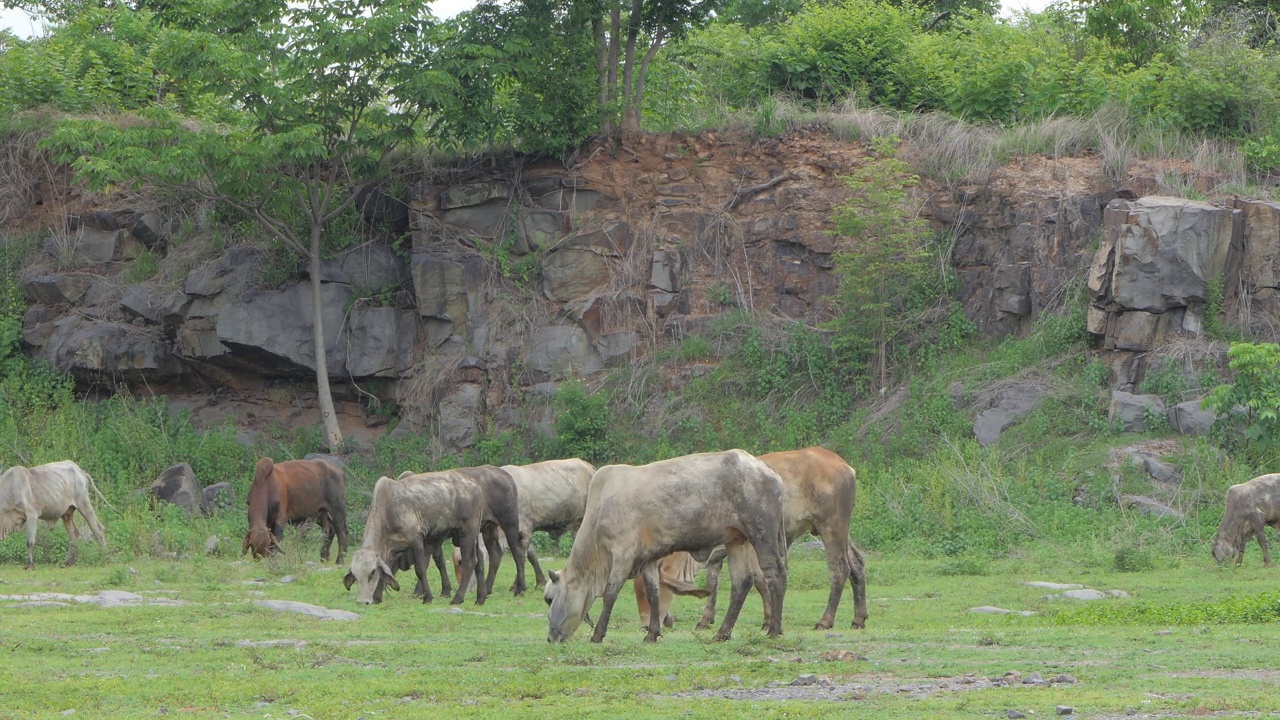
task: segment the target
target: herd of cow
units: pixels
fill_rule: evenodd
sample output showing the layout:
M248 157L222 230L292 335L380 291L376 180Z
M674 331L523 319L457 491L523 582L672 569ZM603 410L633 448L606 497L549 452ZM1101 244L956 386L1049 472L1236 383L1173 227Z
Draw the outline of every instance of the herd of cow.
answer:
M824 541L831 592L818 629L831 629L846 580L852 585L855 605L853 628L863 628L867 617L864 558L849 536L856 495L856 473L841 457L821 447L755 456L739 450L687 455L642 466L610 465L597 469L581 459L554 460L525 466L481 466L380 478L376 483L361 545L352 557L343 585L358 585L358 603L379 603L387 586L399 591L396 572L414 568L423 603L434 599L426 574L431 560L440 572L442 592L461 604L474 578L478 605L491 593L505 545L513 555L517 571L512 591L516 596L527 590L524 564L527 556L548 605L549 642L569 640L597 598L605 599L591 641L603 640L618 593L632 577L648 641L657 641L663 625L671 626L670 606L675 593L708 597L699 629L713 624L721 563L728 558L731 581L730 603L715 639L728 640L747 594L754 585L762 596L768 635L781 635L789 545L808 532ZM348 549L345 473L327 460L273 461L260 459L248 496L248 528L241 550L260 558L278 549L284 525L315 521L324 531L320 557L327 560L335 536L341 565ZM68 565L75 561L77 533L72 514L79 510L99 544L106 546L105 532L90 501L90 489L101 497L91 478L74 462L64 461L28 468L15 465L0 475L0 540L21 526L27 533L27 569L33 567L37 523L63 521L69 535ZM1280 528L1280 474L1271 474L1231 487L1212 552L1216 561L1240 560L1249 537L1258 539L1267 565L1271 563L1264 527ZM567 531L575 534L565 569L545 575L529 539L539 529L557 538ZM441 548L446 539L453 543L457 589L454 593ZM691 584L698 563L708 566L707 590Z
M375 486L362 541L343 580L347 590L358 584L358 603L380 603L386 587L399 591L396 573L413 567L423 603L434 599L427 577L428 561L439 569L442 592L461 604L474 580L477 605L490 595L505 546L514 557L516 574L512 593L526 591L525 560L527 556L548 605L549 641L568 640L599 596L605 600L591 640L602 641L616 600L626 580L634 578L638 605L651 642L671 623L670 606L675 593L708 597L700 628L713 624L721 564L727 557L731 580L730 603L715 639L728 639L750 588L761 591L768 634L780 635L787 578L786 552L791 543L808 532L824 539L832 591L818 629L832 628L845 581L851 583L855 601L853 627L862 628L867 618L864 559L850 538L850 521L856 498L856 472L837 455L820 447L755 456L739 450L688 455L642 466L612 465L596 468L581 459L555 460L523 466L481 466L379 478ZM336 537L340 565L348 552L346 481L344 470L325 460L274 461L259 459L248 495L248 527L241 550L260 557L277 551L285 525L314 521L322 530L321 558L327 560ZM89 499L94 481L72 461L12 468L0 476L0 538L22 526L28 534L28 568L33 567L37 524L62 519L70 537L68 564L75 561L77 535L72 513L80 511L98 542L105 546L105 533ZM530 542L534 531L575 536L563 571L545 573ZM457 588L454 592L442 549L445 539L453 543ZM708 567L708 590L692 585L693 573L700 562Z

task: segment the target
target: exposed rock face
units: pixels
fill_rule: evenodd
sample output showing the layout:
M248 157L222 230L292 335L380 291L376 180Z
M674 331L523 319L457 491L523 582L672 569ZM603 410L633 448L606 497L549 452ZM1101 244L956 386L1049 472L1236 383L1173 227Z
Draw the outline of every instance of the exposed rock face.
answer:
M586 151L577 165L530 160L517 171L468 171L451 184L415 186L404 199L364 191L358 205L370 222L411 229L412 255L383 241L362 245L323 261L320 279L329 374L335 382L379 378L377 394L407 409L401 432L436 433L448 448L466 447L488 427L541 422L520 417L516 401L526 393L549 394L566 378L589 376L665 345L702 334L717 316L741 306L815 325L827 316L839 283L833 256L861 240L833 236L831 214L849 194L843 179L867 159L861 147L805 130L761 141L720 136L646 135L628 144L635 157ZM1150 195L1157 183L1140 177L1112 188L1091 160L1018 158L972 186L921 187L922 216L937 230L955 238L951 257L965 311L986 335L1025 334L1039 315L1062 304L1068 281L1087 271L1090 293L1089 329L1100 337L1098 354L1113 370L1112 386L1129 392L1141 384L1149 354L1171 335L1200 333L1210 282L1225 276L1228 306L1273 313L1280 287L1280 204L1239 201L1234 209ZM49 248L99 267L27 279L23 288L35 303L24 319L23 341L61 368L95 379L133 374L151 380L211 379L218 385L254 386L270 397L279 383L296 382L290 398L262 397L193 410L202 423L246 413L307 423L314 391L303 388L314 372L309 280L281 289L262 289L257 277L265 255L250 246L231 246L216 263L193 270L176 291L158 283L128 286L109 276L144 245L164 252L163 223L139 213L104 213L74 227L75 248ZM985 445L1035 404L1015 392L981 414L974 431ZM335 389L340 414L363 417L362 394ZM1199 427L1205 423L1180 406L1169 411L1174 427ZM1133 424L1146 410L1117 410ZM1102 246L1095 255L1091 244L1105 225ZM397 296L388 308L369 296ZM683 367L681 379L710 368ZM369 421L370 436L386 431ZM1250 292L1251 305L1232 293Z
M1091 306L1088 317L1088 331L1102 337L1102 349L1116 352L1108 357L1113 369L1112 386L1131 391L1141 379L1147 360L1133 354L1154 351L1173 335L1199 336L1212 281L1224 282L1229 268L1232 247L1241 230L1240 211L1180 198L1152 196L1130 201L1114 200L1106 208L1104 236L1087 275Z

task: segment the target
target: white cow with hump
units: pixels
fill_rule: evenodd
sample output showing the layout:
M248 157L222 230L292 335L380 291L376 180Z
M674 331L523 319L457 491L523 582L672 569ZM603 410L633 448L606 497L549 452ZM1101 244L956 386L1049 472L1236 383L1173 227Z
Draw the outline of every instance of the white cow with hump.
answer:
M21 527L26 527L28 554L27 569L34 568L34 548L39 520L45 520L52 528L58 519L62 519L69 535L69 546L66 565L75 563L77 534L72 516L77 509L85 519L96 541L102 546L106 546L105 530L98 520L89 496L90 488L102 498L89 475L72 461L61 461L33 467L13 466L0 475L0 539Z

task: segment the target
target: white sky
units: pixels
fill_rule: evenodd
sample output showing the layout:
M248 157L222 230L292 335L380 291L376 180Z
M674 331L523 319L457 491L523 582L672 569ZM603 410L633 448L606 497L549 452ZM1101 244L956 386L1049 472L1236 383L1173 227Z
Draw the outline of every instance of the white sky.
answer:
M40 31L42 24L20 10L0 8L0 28L7 28L20 37L31 37ZM475 5L475 0L437 0L431 4L432 12L439 18L448 18ZM1001 15L1008 16L1018 10L1028 10L1037 11L1048 5L1050 0L1002 0L1002 8Z

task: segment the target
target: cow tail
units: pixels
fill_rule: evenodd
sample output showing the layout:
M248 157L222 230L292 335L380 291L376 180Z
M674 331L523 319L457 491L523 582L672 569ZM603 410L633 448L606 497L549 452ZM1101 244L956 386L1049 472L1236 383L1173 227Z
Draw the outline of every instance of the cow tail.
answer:
M98 497L104 505L114 511L117 509L112 505L109 502L105 497L98 489L94 480L89 474L81 469L88 482L89 486Z
M265 481L266 477L274 470L274 463L272 459L267 457L262 457L256 464L254 477L253 481L255 485L261 481Z
M784 517L780 517L777 525L778 529L778 537L780 553L782 557L783 568L789 573L789 549L786 537L786 521Z

